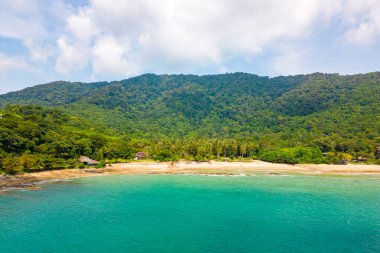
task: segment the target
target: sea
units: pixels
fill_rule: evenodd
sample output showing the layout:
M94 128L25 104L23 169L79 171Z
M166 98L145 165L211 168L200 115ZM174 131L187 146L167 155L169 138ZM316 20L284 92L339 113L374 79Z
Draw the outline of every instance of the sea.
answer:
M0 194L0 253L17 252L54 252L103 252L107 253L120 252L221 252L282 252L297 253L380 252L380 177L372 176L324 176L284 175L228 176L186 175L112 175L78 179L68 182L43 185L40 190L17 190Z

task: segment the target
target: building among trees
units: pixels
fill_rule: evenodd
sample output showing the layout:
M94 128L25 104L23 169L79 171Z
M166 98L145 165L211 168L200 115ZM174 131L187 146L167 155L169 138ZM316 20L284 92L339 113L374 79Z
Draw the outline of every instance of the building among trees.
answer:
M142 160L148 158L148 155L144 152L137 152L136 154L136 158L134 159L138 160Z
M81 163L85 164L86 165L97 165L99 162L90 158L85 156L81 156L79 159Z

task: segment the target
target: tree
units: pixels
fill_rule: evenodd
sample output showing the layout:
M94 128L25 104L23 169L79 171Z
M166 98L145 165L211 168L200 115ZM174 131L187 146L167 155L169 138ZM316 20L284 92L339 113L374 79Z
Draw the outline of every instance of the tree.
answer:
M205 161L205 157L207 156L209 152L209 148L206 143L204 143L200 144L197 148L197 155L200 156L203 162Z
M3 159L2 160L2 169L5 173L10 174L16 174L23 171L24 169L24 167L21 161L18 157L7 157Z
M245 157L243 156L246 155L248 145L245 143L244 143L240 145L240 148L241 158Z

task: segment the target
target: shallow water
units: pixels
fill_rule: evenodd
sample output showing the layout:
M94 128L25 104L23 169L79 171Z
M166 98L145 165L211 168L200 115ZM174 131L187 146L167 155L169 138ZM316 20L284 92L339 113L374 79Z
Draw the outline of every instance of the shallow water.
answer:
M380 252L380 178L370 177L282 176L213 177L205 176L153 175L121 175L77 179L70 183L46 185L40 191L15 191L0 195L0 252Z

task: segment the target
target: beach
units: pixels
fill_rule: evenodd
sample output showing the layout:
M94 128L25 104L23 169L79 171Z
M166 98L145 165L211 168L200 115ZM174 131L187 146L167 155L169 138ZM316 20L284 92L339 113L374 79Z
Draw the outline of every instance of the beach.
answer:
M97 176L127 174L133 175L146 174L187 174L222 175L244 175L267 174L271 175L292 174L315 175L380 175L380 165L353 164L343 165L315 164L299 164L295 165L271 163L256 160L248 162L218 162L214 161L208 162L178 162L174 163L168 162L163 163L153 162L141 162L121 163L109 165L105 168L101 169L87 168L89 169L73 169L57 170L28 173L17 175L6 175L0 176L0 191L5 191L22 188L39 189L38 185L46 183L62 182L76 178Z

